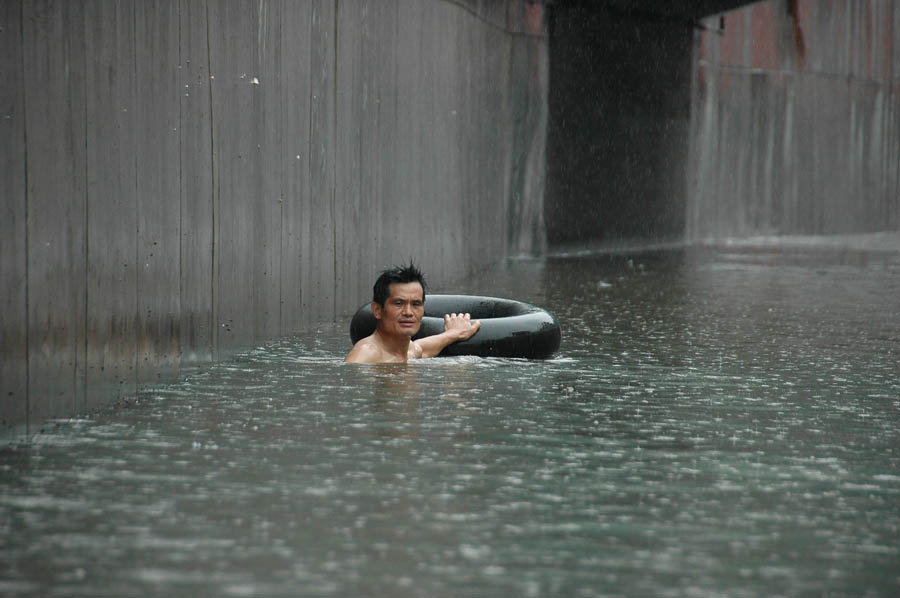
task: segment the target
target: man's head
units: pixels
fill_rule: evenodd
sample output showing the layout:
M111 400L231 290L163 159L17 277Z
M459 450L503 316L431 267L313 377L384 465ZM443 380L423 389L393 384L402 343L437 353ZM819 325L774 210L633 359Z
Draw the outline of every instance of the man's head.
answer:
M373 293L372 312L378 322L377 329L382 335L412 337L419 331L424 313L425 285L423 275L411 262L409 266L395 267L384 271L374 285Z
M422 288L422 298L424 302L426 285L424 278L420 270L411 262L408 266L395 266L383 271L376 281L373 290L373 302L383 307L387 299L390 295L390 285L393 283L407 283L418 282Z

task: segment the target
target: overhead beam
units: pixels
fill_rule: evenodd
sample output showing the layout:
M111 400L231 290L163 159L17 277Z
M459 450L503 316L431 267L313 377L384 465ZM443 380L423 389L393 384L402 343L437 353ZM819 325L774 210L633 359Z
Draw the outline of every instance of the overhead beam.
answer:
M667 0L553 0L552 5L562 7L576 7L581 6L606 9L627 14L650 21L695 21L711 15L730 11L746 5L755 3L744 0L683 0L676 2Z

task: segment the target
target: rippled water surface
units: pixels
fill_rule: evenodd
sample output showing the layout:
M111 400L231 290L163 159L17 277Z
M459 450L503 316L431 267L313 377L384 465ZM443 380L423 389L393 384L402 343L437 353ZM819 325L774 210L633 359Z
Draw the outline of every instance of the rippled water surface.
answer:
M561 351L550 361L446 357L398 366L343 365L349 345L346 322L245 352L234 360L185 373L177 382L145 391L127 404L53 427L24 444L0 448L0 595L29 596L837 596L895 596L900 594L900 266L899 254L819 248L745 247L616 255L579 255L509 263L462 288L435 289L528 299L555 312L564 330Z

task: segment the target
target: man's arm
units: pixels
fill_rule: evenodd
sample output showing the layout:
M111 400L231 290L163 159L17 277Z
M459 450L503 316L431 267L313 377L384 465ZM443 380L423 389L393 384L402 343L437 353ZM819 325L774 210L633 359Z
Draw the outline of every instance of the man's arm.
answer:
M481 325L480 321L470 321L470 314L453 314L444 315L444 332L414 341L421 349L423 358L436 357L447 346L455 342L465 340L471 337L477 332Z

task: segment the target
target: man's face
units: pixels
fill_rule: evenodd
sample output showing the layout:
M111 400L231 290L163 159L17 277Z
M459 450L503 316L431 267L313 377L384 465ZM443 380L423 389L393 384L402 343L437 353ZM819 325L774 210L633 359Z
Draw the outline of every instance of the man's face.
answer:
M389 295L383 307L373 302L373 312L378 322L378 328L384 332L405 336L410 338L418 332L424 312L424 293L422 285L416 281L408 283L390 283L389 288Z

